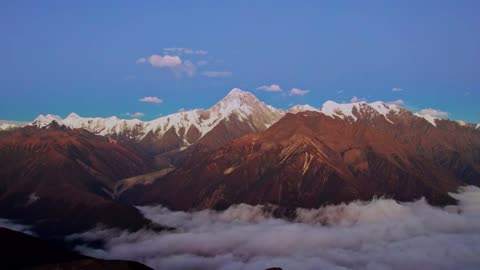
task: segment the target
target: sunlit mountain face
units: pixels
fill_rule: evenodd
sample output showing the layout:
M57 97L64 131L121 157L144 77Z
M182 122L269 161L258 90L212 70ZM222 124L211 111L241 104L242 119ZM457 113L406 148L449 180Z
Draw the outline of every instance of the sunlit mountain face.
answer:
M0 269L179 270L316 270L320 269L381 270L425 269L446 270L480 269L480 96L478 14L480 3L474 1L373 3L304 1L210 2L189 1L169 2L85 1L74 3L49 1L0 3L0 206Z

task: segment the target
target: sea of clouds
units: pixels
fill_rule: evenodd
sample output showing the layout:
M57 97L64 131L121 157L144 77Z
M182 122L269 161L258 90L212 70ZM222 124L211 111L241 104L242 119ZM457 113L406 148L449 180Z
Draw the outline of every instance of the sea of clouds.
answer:
M35 235L32 231L30 226L26 225L19 224L7 219L4 219L0 218L0 228L6 228L12 230L22 232L31 235Z
M151 221L177 229L171 231L157 232L146 230L133 233L102 228L80 234L72 235L70 239L96 240L101 239L106 241L105 249L95 249L84 246L76 247L79 251L92 256L113 259L136 260L156 269L201 270L261 270L276 266L285 270L334 269L421 269L425 270L460 269L480 269L480 189L476 187L466 187L453 196L460 201L459 205L440 208L432 207L423 200L410 203L400 203L387 199L379 199L368 202L357 202L314 209L297 209L297 217L293 220L274 218L269 208L260 206L237 205L221 212L209 210L194 212L175 212L160 206L139 208Z

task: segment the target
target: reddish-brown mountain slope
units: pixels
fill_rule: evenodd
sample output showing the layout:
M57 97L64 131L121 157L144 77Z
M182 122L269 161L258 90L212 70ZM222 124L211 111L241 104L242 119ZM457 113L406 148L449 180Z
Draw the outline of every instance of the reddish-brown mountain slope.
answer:
M87 229L99 223L133 229L142 227L146 222L142 215L133 207L113 201L109 195L118 179L145 173L151 169L140 154L126 146L117 143L105 137L94 135L84 130L74 130L52 124L46 128L27 127L0 133L0 216L7 218L17 219L29 224L35 224L40 232L51 233L67 233Z
M140 192L141 203L161 203L176 209L207 208L221 208L237 203L263 204L272 203L290 207L316 207L323 204L336 203L360 199L370 199L376 196L386 196L405 201L425 196L431 203L442 204L454 202L447 194L463 184L480 184L480 131L449 121L437 121L437 127L403 109L399 112L389 113L387 117L374 112L369 113L354 111L357 121L350 121L314 112L288 114L266 131L242 137L208 155L194 158L195 162L186 162L184 166L157 181Z

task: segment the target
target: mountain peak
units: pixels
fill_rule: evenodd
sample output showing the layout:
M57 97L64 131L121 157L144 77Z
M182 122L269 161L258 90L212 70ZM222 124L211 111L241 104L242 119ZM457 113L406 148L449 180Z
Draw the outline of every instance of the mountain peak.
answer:
M288 112L296 114L294 113L296 113L308 111L319 112L319 110L310 105L306 104L302 105L296 105L291 107L288 111Z
M258 101L258 99L251 93L247 91L242 90L239 88L233 88L223 99L218 102L218 103L227 102L231 102L236 100L245 102L246 101L250 100L251 101Z
M253 96L253 94L247 91L245 91L239 88L234 88L227 94L226 98L227 97L231 96L231 97L248 96Z
M237 88L233 88L225 97L212 107L212 109L229 114L233 111L242 110L251 107L253 104L261 102L251 93Z
M54 122L55 122L58 124L62 123L63 120L60 116L56 115L49 114L45 115L41 114L32 122L32 125L36 126L40 128L47 127Z
M73 118L77 119L81 117L77 114L78 113L73 112L71 113L66 117L69 118Z

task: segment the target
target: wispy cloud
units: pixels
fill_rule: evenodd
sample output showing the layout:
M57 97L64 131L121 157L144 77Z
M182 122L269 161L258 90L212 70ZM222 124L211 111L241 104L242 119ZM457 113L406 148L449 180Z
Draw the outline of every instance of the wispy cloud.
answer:
M400 92L404 90L402 88L394 87L396 88L392 88L392 92Z
M427 115L432 116L438 118L447 118L449 114L448 112L443 111L435 109L430 108L426 108L419 111L418 114L423 115Z
M163 100L155 96L146 96L148 97L144 97L138 100L141 102L152 103L158 104L163 102Z
M142 64L147 62L147 59L144 57L140 57L142 58L138 58L136 61L137 64Z
M130 117L136 119L143 117L145 114L141 112L130 113L128 112L126 113L125 114L125 115Z
M195 75L196 71L196 67L191 61L187 60L185 61L184 61L182 65L177 68L176 71L180 73L180 74L177 75L181 75L181 73L184 73L191 77Z
M303 90L299 88L292 88L289 92L289 96L303 96L309 93L311 91L309 90Z
M228 71L206 71L202 73L203 76L210 77L228 77L232 75L232 72Z
M403 106L405 103L405 101L401 99L397 99L399 100L395 100L393 101L387 102L387 104L391 104L399 106Z
M200 49L183 48L179 47L172 47L170 48L164 48L163 51L167 53L176 54L180 54L197 55L204 55L208 54L208 51Z
M282 90L282 88L277 84L273 84L269 85L265 85L255 88L258 90L260 90L270 92L281 92Z
M354 103L366 101L368 99L364 98L359 98L356 96L355 96L351 98L350 102Z

